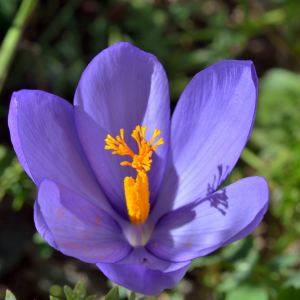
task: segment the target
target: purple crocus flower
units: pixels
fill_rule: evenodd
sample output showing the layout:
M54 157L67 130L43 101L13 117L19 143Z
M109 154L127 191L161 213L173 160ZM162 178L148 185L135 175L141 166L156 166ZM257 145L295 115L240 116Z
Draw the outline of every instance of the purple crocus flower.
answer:
M128 43L121 42L113 45L96 56L84 71L77 87L73 106L63 99L43 91L31 90L22 90L12 95L8 120L13 146L24 169L38 187L38 194L34 209L34 218L37 230L51 246L65 254L89 263L96 264L105 275L114 282L136 292L148 295L156 295L166 288L172 288L182 279L192 259L206 255L219 248L247 236L260 222L268 207L268 185L263 177L246 178L217 191L219 187L235 165L250 135L255 116L257 93L257 76L252 62L230 60L218 62L195 76L184 90L170 122L170 103L167 77L162 66L154 56L144 52Z

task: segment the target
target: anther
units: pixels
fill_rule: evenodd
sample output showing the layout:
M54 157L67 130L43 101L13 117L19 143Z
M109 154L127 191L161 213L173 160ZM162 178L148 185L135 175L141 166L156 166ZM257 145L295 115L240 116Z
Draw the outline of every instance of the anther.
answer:
M150 170L152 161L151 158L153 152L159 144L160 145L164 144L163 138L160 138L155 144L150 146L161 132L161 131L155 128L151 141L145 141L145 135L147 126L142 127L136 126L131 136L136 140L139 148L139 154L134 154L124 141L124 129L120 129L120 136L117 136L115 140L111 135L107 135L105 149L110 150L108 149L114 150L111 154L118 154L122 156L129 155L133 159L132 163L125 161L121 162L121 166L130 166L136 169L137 173L136 181L131 177L125 177L124 182L125 196L129 217L132 223L136 225L145 222L148 216L150 208L149 197L149 187L148 178L146 172Z

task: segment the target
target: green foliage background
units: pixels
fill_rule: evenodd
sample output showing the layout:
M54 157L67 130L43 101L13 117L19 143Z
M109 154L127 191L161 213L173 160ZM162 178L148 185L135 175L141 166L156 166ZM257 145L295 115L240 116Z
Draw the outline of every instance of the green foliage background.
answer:
M4 299L6 288L11 289L18 299L48 299L49 295L63 299L63 285L74 286L77 281L84 278L89 294L97 294L99 299L108 292L111 285L96 267L64 256L49 246L35 231L32 208L36 194L36 188L20 166L10 143L7 121L9 100L13 91L23 89L39 89L53 93L72 102L75 89L82 72L91 59L103 49L119 41L128 41L140 48L157 56L165 68L170 82L171 105L173 109L183 89L196 73L215 62L224 59L244 59L253 61L257 70L260 88L256 121L249 142L234 170L225 183L229 184L246 176L261 175L267 178L270 188L270 207L262 223L250 236L204 257L194 260L186 276L174 289L163 292L157 299L162 300L204 299L209 300L235 300L300 299L300 74L300 0L205 0L201 1L185 0L108 0L104 1L88 0L45 0L41 1L23 0L32 3L33 12L19 17L17 24L13 21L21 4L21 0L0 0L0 42L14 23L16 31L8 42L9 47L0 51L0 108L0 299ZM127 297L127 291L120 288L121 298Z

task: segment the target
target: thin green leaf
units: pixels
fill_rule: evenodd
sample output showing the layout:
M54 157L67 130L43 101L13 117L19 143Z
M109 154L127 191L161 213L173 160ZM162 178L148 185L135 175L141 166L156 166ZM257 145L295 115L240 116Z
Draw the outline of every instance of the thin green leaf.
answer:
M5 300L16 300L16 298L13 293L9 290L8 291L7 289L6 294Z
M135 300L135 296L136 297L134 292L132 290L129 298L129 300Z
M50 295L50 300L61 300L57 298Z
M114 288L110 290L105 299L106 300L119 300L119 287L117 286L115 287Z
M15 17L11 26L7 32L3 40L2 44L0 48L0 92L5 78L6 77L9 66L14 54L19 40L23 31L26 22L30 14L34 8L38 0L23 0Z

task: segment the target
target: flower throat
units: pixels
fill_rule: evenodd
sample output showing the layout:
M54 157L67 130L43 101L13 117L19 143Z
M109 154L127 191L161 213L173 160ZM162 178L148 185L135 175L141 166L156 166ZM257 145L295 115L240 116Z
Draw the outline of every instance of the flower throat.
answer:
M138 225L139 223L143 224L147 220L150 209L149 196L149 184L146 172L150 170L152 160L150 159L154 150L155 150L158 145L164 144L163 138L160 138L153 146L152 143L161 132L155 128L151 141L145 141L145 135L147 126L144 127L136 126L131 136L136 140L139 150L139 154L134 154L124 141L124 129L120 129L120 136L117 136L115 140L111 135L107 134L105 149L110 149L114 150L111 154L118 154L122 156L129 155L134 160L131 162L125 161L120 164L123 166L130 166L136 169L137 173L136 181L131 177L125 177L124 184L125 195L128 213L130 219L133 224Z

